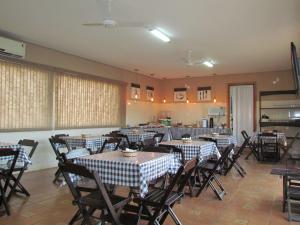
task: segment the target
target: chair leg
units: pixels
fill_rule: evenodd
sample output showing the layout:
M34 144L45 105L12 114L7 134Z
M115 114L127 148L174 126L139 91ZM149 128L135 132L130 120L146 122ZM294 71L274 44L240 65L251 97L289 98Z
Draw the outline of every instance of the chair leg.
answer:
M55 177L53 181L51 182L56 183L59 179L59 177L61 173L61 169L60 171L59 167L55 173Z
M2 186L1 181L0 183L0 199L1 199L5 209L5 213L6 211L7 215L10 215L10 212L9 207L6 200L5 193Z
M82 212L83 216L83 220L81 224L82 225L92 225L91 221L90 220L90 215L86 209L85 208Z
M288 221L290 221L291 223L292 219L291 204L290 199L287 199L287 203L288 213Z
M181 223L176 215L173 210L169 207L168 206L167 210L170 215L175 223L177 224L175 225L182 225L182 223Z
M20 171L17 177L16 178L13 174L11 177L11 179L14 183L11 187L11 189L8 195L7 199L9 200L11 196L14 192L18 192L27 195L25 196L30 196L30 194L26 189L20 182L22 176L25 170L24 169ZM17 186L20 189L18 190L17 191Z
M213 189L214 192L220 200L223 200L223 196L226 194L225 190L222 185L221 183L215 175L214 174L209 182L209 186ZM216 185L217 183L218 189L214 184L213 186L213 181L215 181Z
M75 222L80 219L81 213L80 209L79 208L72 218L68 224L69 225L73 225L74 223Z

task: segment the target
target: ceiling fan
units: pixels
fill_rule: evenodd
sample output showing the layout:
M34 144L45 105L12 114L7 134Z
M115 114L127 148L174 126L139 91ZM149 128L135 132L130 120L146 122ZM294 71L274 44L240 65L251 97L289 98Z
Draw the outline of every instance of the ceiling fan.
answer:
M86 23L82 25L85 26L98 26L106 28L115 28L122 27L127 28L142 27L146 27L145 24L136 22L130 22L118 21L114 20L111 14L112 4L112 0L96 0L99 7L102 10L102 14L103 20L99 22L91 23Z
M214 65L215 64L211 61L207 60L203 58L197 59L193 59L192 54L192 50L188 50L186 58L183 58L183 60L187 66L192 67L197 67L202 65L206 65L208 67L213 67Z

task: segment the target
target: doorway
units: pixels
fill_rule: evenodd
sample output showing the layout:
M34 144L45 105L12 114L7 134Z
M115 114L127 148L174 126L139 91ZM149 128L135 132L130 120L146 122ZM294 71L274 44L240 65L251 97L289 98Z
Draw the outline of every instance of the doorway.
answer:
M251 83L252 84L230 84L228 87L229 97L228 106L228 124L231 129L233 134L237 139L238 145L241 145L243 142L243 138L240 131L244 130L251 136L256 129L256 111L255 88L255 84Z

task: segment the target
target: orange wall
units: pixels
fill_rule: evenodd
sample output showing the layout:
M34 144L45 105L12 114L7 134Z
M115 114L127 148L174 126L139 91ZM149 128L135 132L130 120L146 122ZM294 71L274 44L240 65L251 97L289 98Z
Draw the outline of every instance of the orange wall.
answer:
M260 91L283 90L290 89L294 89L294 84L293 77L290 71L279 71L275 72L268 72L245 74L225 75L221 75L193 78L171 79L165 80L162 84L161 97L166 99L169 104L173 102L173 88L185 87L185 85L189 86L187 93L190 102L197 102L197 87L204 86L212 86L212 96L216 97L218 102L227 102L228 94L228 84L239 83L252 82L256 82L256 87L257 95ZM272 83L275 79L279 78L279 82L275 84Z

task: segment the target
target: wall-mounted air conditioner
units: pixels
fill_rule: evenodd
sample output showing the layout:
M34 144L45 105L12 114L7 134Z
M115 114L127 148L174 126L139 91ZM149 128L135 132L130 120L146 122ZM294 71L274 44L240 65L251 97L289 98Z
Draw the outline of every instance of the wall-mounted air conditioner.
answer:
M0 55L12 57L17 58L25 58L25 50L26 46L25 43L17 41L2 37L0 37Z

